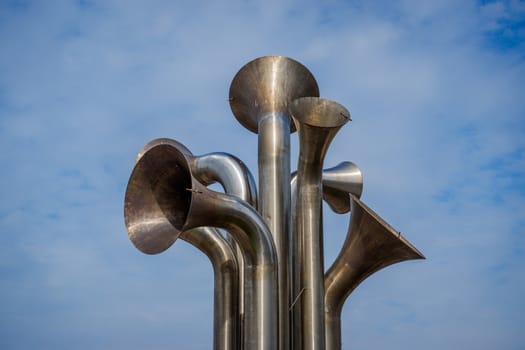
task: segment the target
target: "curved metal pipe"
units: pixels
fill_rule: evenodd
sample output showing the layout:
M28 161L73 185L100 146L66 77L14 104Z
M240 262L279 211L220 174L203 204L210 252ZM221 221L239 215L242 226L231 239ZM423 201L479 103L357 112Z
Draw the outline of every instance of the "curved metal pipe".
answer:
M423 255L393 228L355 196L351 193L351 212L350 223L346 239L338 256L333 264L326 273L324 278L325 300L326 350L341 350L341 314L344 303L353 290L364 280L369 276L387 266L403 261L414 259L425 259Z
M240 345L240 310L239 285L243 285L239 275L238 258L230 245L217 229L209 227L199 227L181 233L180 238L196 247L208 257L212 265L214 273L214 306L213 349L218 350L237 350ZM154 146L165 143L169 143L173 140L161 138L150 141L140 150L135 161L135 165L145 153ZM245 188L240 185L227 187L238 191L235 192L244 195L250 200L257 195L249 188ZM229 172L241 175L241 167L235 167L236 162L225 155L219 157L233 163L232 168L237 171ZM180 145L175 142L175 146Z
M214 183L219 183L227 194L233 195L241 199L256 208L257 204L257 190L254 178L249 169L240 159L230 154L222 152L215 152L207 154L193 157L193 168L198 169L199 175L199 181L208 186ZM244 280L244 261L242 251L231 235L227 235L227 239L234 251L237 257L239 283L240 289L238 293L239 301L239 316L242 330L242 324L244 317L244 291L242 287L245 285ZM166 138L158 138L147 143L140 152L138 158L145 152L156 145L163 144L171 144L175 147L179 147L180 143L174 140Z
M159 253L169 248L182 232L196 227L209 226L226 229L235 239L242 250L245 263L245 309L246 313L244 345L244 349L266 349L273 350L277 348L277 309L275 252L268 228L256 210L237 197L209 190L200 181L201 169L195 165L194 158L189 150L175 141L156 145L146 151L133 170L126 192L125 207L125 219L130 239L139 250L149 254Z
M295 129L288 112L288 104L295 98L306 96L319 96L319 90L316 81L306 67L292 59L280 56L267 56L253 60L241 68L232 81L229 94L231 109L238 121L249 130L259 134L258 141L259 193L258 210L270 228L276 248L278 259L279 301L279 349L285 350L290 348L289 326L290 288L288 260L290 225L290 135Z
M207 186L217 182L221 184L225 193L236 196L257 209L257 190L254 178L246 165L239 159L233 155L221 152L215 152L196 157L194 158L194 167L201 169L199 172L201 181ZM245 315L244 304L245 303L243 286L245 285L244 274L244 261L241 249L230 234L227 238L236 253L239 271L239 286L241 286L239 293L239 309L241 328L242 329ZM241 338L245 337L241 334Z
M200 182L207 186L217 182L221 184L227 194L233 195L241 199L254 207L257 205L257 190L254 178L249 169L242 160L230 154L223 152L214 152L198 156L192 156L193 168L198 169ZM140 151L137 157L136 162L142 157L142 155L155 146L165 144L169 144L175 147L185 147L175 140L167 138L157 138L147 143Z
M324 302L324 288L323 281L324 273L322 223L322 167L325 155L330 143L337 132L350 118L350 114L344 107L337 103L329 100L311 97L303 97L293 101L290 108L293 119L298 130L299 140L299 158L297 174L297 192L295 212L295 232L298 251L294 255L298 257L293 271L298 283L293 286L294 295L298 298L297 302L301 309L295 306L293 314L294 336L294 349L317 350L325 349Z

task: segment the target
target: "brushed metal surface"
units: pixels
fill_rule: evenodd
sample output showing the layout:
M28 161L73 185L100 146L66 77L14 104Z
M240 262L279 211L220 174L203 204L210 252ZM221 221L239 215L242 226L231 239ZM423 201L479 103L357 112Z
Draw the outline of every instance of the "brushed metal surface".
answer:
M363 189L363 174L354 163L344 162L323 171L323 163L328 147L338 131L351 117L347 109L336 102L320 98L317 83L306 67L293 59L281 56L264 56L251 61L242 67L232 80L229 92L229 103L235 118L247 129L258 134L258 191L253 177L246 165L232 154L216 152L195 157L182 143L166 138L155 139L144 146L138 155L126 189L124 208L124 218L130 240L137 249L148 254L157 254L166 250L180 237L207 255L214 269L214 350L337 350L341 348L341 313L345 300L364 279L382 268L401 261L425 258L419 251L360 200ZM334 212L341 214L351 212L346 239L338 256L328 271L324 271L322 213L323 198ZM290 175L290 134L298 130L299 152L297 173ZM219 182L225 193L215 192L206 187Z
M240 328L239 305L239 300L238 296L239 288L239 273L237 263L237 258L231 246L223 237L217 229L209 227L198 227L181 233L180 238L194 246L207 255L212 265L214 274L214 283L213 350L230 350L239 349Z
M299 250L292 253L297 259L292 262L293 280L292 292L297 299L297 304L293 309L293 349L320 350L325 348L324 289L323 279L324 273L324 265L322 219L322 166L327 149L338 131L350 118L350 114L346 108L334 101L313 97L302 97L293 101L290 106L290 112L298 130L299 142L299 158L297 170L297 196L295 200L294 218L294 239L299 243L293 246Z
M351 212L348 233L342 248L335 261L324 276L325 300L326 350L341 350L341 313L344 303L349 295L361 282L374 273L392 264L408 260L425 258L422 254L394 229L361 201L355 195L351 194Z
M254 208L237 197L209 190L198 179L205 178L206 169L199 168L194 157L188 149L178 142L172 140L154 146L147 150L136 163L129 180L125 198L125 220L129 237L138 250L150 254L156 254L168 249L183 232L197 227L208 226L226 229L235 239L241 248L245 263L245 298L244 349L277 349L277 290L275 250L268 227Z
M289 308L291 303L290 297L290 282L288 260L290 227L291 223L290 208L290 133L295 130L289 114L288 105L296 98L306 96L319 96L319 90L315 79L305 66L290 58L279 56L265 56L251 61L241 68L231 83L229 97L231 110L239 122L250 131L258 133L258 154L259 192L258 209L271 231L277 251L278 262L279 298L279 349L288 349L290 345L290 330Z

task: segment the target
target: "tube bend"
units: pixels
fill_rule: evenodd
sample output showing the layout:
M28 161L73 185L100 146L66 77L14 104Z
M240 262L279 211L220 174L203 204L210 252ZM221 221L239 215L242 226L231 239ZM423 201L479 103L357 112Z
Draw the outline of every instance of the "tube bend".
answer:
M199 177L199 181L207 186L217 182L221 184L225 192L240 198L254 207L256 207L257 201L257 190L253 176L246 165L238 158L230 154L222 152L215 152L195 157L193 164L195 171L195 175Z

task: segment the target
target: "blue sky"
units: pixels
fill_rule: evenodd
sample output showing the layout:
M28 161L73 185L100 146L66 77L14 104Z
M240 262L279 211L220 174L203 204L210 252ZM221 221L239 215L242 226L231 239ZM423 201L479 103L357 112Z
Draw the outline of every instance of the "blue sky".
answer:
M307 66L318 81L322 97L333 99L347 107L354 118L335 138L325 161L326 168L348 159L360 165L365 177L362 200L403 233L428 259L394 265L368 278L346 301L343 317L343 349L524 349L525 273L525 5L523 1L266 1L34 1L4 1L0 2L0 199L0 349L210 349L212 338L212 270L205 256L181 240L156 257L142 254L129 243L123 220L123 197L135 156L143 144L156 137L171 137L185 144L195 155L224 150L243 159L257 177L257 138L238 123L230 112L227 98L230 81L243 64L260 56L277 54L292 57ZM325 256L327 267L333 261L346 234L348 216L325 211ZM292 169L296 165L297 139L292 135Z

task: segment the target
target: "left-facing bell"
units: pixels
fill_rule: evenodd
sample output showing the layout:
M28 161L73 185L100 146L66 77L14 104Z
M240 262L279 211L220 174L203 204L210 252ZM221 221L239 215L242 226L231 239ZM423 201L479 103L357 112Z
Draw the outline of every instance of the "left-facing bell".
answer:
M189 150L182 147L178 150L167 145L160 145L147 151L136 163L129 180L125 196L124 216L129 238L138 250L148 254L158 254L169 248L179 236L184 229L192 201L192 194L191 190L202 186L192 179L188 163L183 154Z
M149 254L157 254L169 248L179 237L183 231L199 227L215 227L227 230L239 245L246 265L244 289L245 298L244 341L243 347L247 350L277 349L277 290L275 249L268 226L254 208L244 201L234 196L213 191L205 187L201 182L205 176L207 163L200 164L187 148L174 140L166 139L147 148L136 163L129 180L125 198L124 216L129 238L140 251Z
M192 178L189 163L184 154L192 156L188 150L182 147L177 149L168 145L159 145L145 152L137 162L134 167L129 180L124 203L124 218L130 239L137 249L146 254L158 254L169 248L184 230L189 228L187 224L188 214L192 205L192 189L204 187Z

